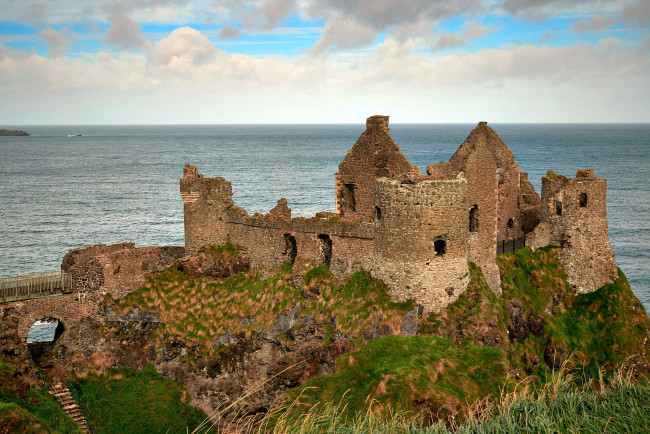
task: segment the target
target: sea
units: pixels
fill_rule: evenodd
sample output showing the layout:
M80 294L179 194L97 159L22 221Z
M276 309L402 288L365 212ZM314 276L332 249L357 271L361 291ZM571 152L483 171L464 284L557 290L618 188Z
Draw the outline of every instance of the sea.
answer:
M100 243L134 242L137 246L184 245L183 207L178 184L185 163L195 164L206 177L221 176L232 182L234 203L252 212L266 212L275 206L278 198L286 197L294 216L313 216L317 211L334 211L334 175L340 162L366 127L362 124L339 125L188 125L122 126L7 126L3 128L28 130L29 137L0 137L0 277L59 269L63 257L69 249ZM650 170L650 124L490 124L510 148L537 191L541 191L541 178L549 169L572 178L578 168L594 168L596 176L608 179L609 234L618 266L625 272L636 295L650 312L650 195L648 185ZM448 160L476 124L391 124L391 134L411 163L425 169L427 165Z

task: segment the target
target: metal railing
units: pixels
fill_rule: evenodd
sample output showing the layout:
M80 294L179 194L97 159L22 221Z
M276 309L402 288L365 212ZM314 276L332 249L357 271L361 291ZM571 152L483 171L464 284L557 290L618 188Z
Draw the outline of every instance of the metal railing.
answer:
M0 302L14 301L38 297L42 296L72 292L73 288L73 282L71 274L60 271L43 272L25 275L5 277L0 277Z
M513 253L517 250L522 248L526 246L526 239L525 234L523 237L511 238L512 239L498 241L497 246L497 255L508 253Z

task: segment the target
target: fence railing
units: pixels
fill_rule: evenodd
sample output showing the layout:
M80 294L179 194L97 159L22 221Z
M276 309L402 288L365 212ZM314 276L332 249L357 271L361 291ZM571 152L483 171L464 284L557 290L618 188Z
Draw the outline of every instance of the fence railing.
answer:
M524 236L522 237L514 238L507 240L497 241L497 255L501 254L510 253L514 253L518 249L525 247L526 243L526 237Z
M71 274L60 271L51 271L18 276L4 277L0 277L0 303L4 302L20 300L49 295L72 292L73 288L73 282Z

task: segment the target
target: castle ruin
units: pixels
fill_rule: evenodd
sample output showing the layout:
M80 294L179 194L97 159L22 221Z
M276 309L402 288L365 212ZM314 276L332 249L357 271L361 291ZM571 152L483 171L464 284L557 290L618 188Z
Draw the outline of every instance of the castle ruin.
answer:
M608 237L606 206L606 180L594 177L593 170L579 170L576 178L571 179L549 172L543 179L541 199L505 144L486 122L480 122L449 160L428 166L424 176L418 166L411 165L389 133L388 116L371 116L366 123L366 129L341 162L335 176L336 208L334 213L322 212L311 218L293 217L284 197L267 215L251 214L233 204L231 183L223 178L204 178L193 165L186 164L179 186L184 205L185 245L187 253L195 252L204 245L231 242L247 248L252 267L259 270L272 269L286 262L328 266L336 276L344 276L363 269L386 282L395 301L413 299L428 311L436 312L456 300L466 289L469 279L468 260L480 266L493 292L500 296L500 276L496 261L498 245L522 238L532 248L553 244L560 247L559 259L577 293L591 292L616 278L616 265Z

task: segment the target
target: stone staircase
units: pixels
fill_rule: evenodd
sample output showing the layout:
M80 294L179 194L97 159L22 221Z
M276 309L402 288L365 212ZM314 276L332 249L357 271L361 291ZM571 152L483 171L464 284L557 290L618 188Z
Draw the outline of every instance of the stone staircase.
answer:
M78 424L85 433L90 433L86 419L74 400L67 386L61 383L54 383L51 387L51 393L55 396L62 406L64 410L68 415L71 418Z

